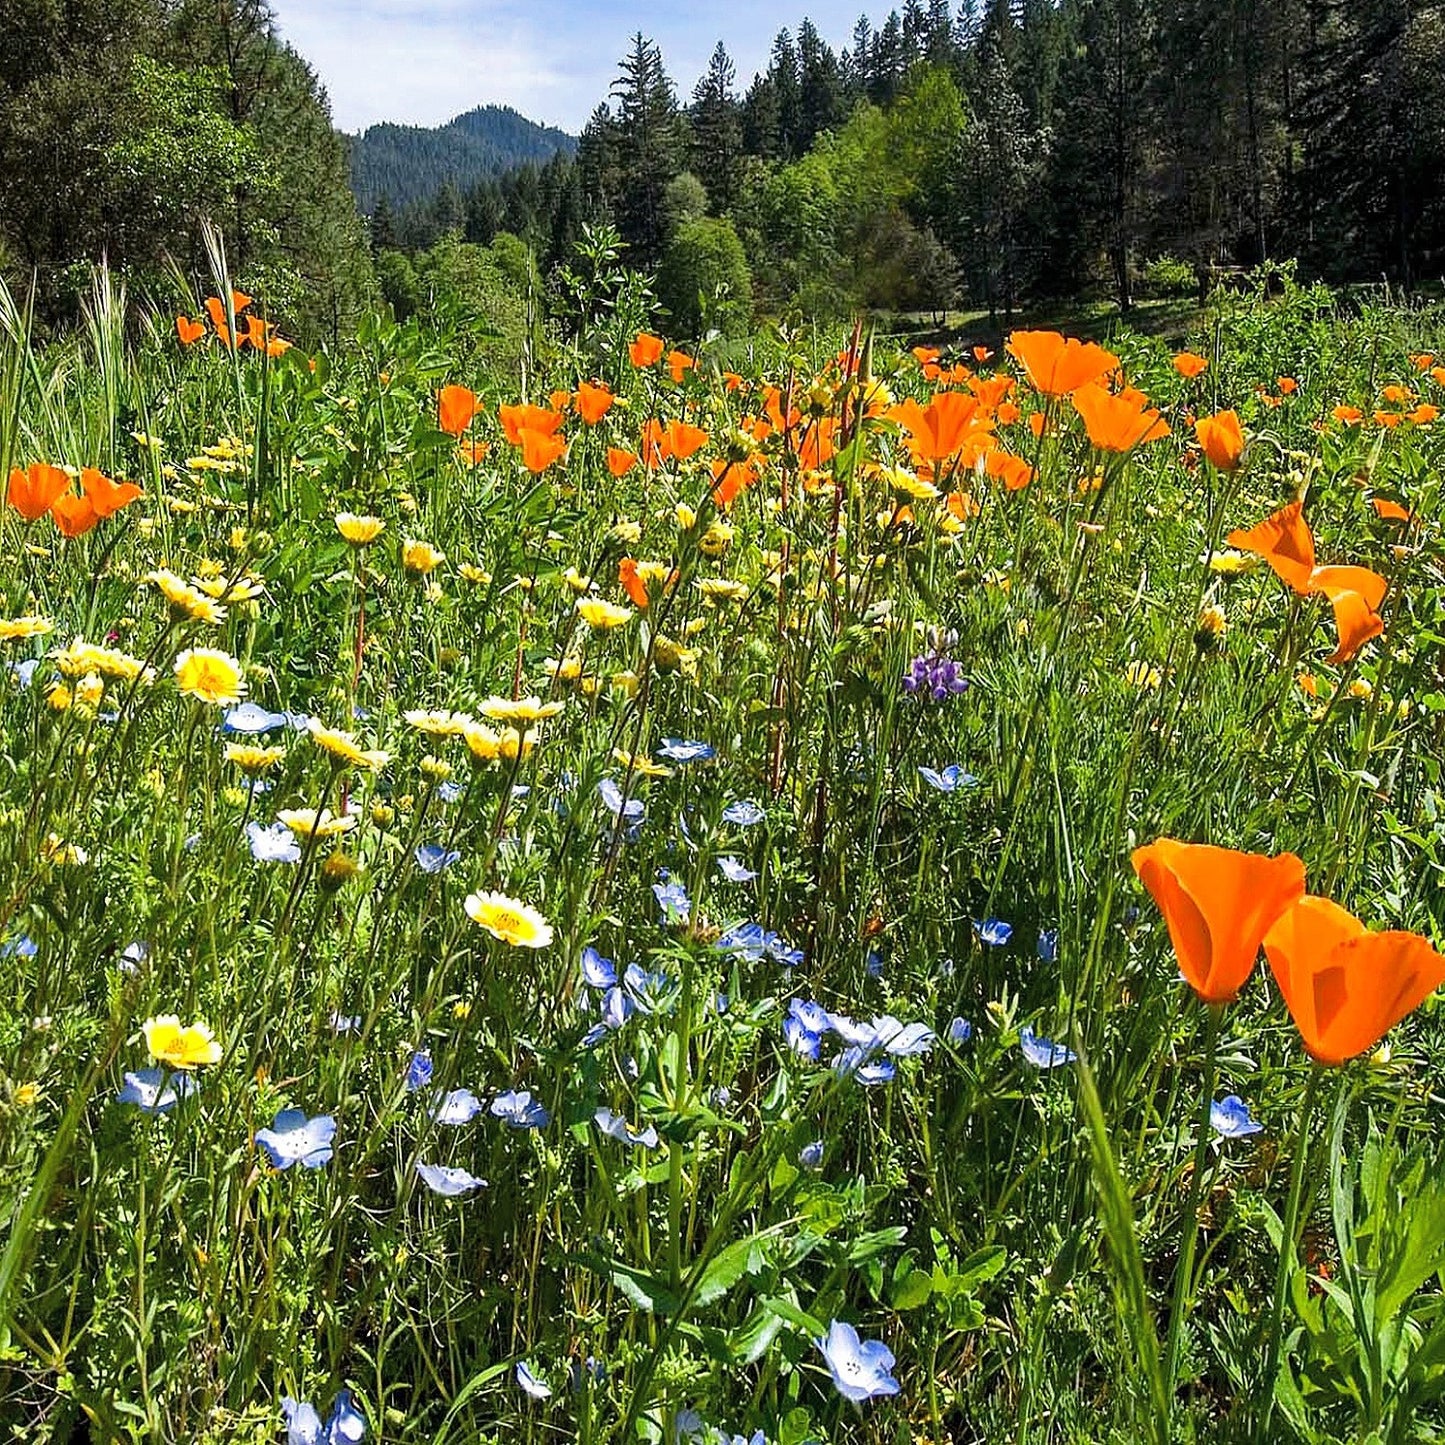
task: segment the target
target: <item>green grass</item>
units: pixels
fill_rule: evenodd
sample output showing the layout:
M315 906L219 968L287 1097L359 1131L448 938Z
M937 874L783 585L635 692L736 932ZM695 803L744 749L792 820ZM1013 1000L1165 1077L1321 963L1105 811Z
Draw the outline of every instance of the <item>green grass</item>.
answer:
M90 465L141 484L144 497L74 541L4 510L2 617L43 616L54 630L0 645L0 940L0 1020L0 1425L22 1441L275 1441L282 1401L353 1393L373 1441L670 1441L694 1424L769 1441L1417 1440L1445 1431L1439 1175L1440 1017L1431 999L1370 1058L1324 1074L1310 1128L1297 1128L1312 1068L1263 965L1212 1037L1129 854L1161 834L1304 859L1311 883L1369 922L1441 938L1441 425L1369 423L1390 383L1439 402L1442 387L1408 357L1445 344L1439 311L1350 306L1305 289L1156 318L1211 362L1185 383L1160 338L1098 321L1172 430L1126 457L1101 457L1066 403L1040 443L1022 415L997 431L1037 472L1016 494L959 470L950 480L979 506L958 526L942 501L895 492L905 438L837 369L846 334L714 342L680 383L630 366L625 345L646 317L595 307L593 331L528 354L531 402L596 376L622 398L595 428L567 416L568 457L534 476L497 425L520 381L466 363L468 339L374 319L337 353L232 356L210 340L189 350L103 285L85 334L35 354L16 308L0 309L0 463ZM1264 569L1233 577L1205 568L1208 547L1306 491L1321 561L1373 566L1390 579L1384 636L1337 668L1329 607L1293 597ZM349 730L385 764L340 760L292 725L261 739L284 751L253 795L218 729L226 710L181 695L172 663L195 646L237 658L252 702ZM862 1021L887 1013L935 1034L872 1085L791 1047L782 1024L795 999ZM119 1101L124 1074L150 1066L142 1023L165 1013L212 1026L221 1049L194 1093L160 1116ZM527 751L482 762L461 735L428 735L405 716L533 695L560 705ZM896 1396L842 1400L814 1342L838 1319L893 1351ZM696 456L613 478L605 462L648 418L686 419L709 434ZM246 826L323 805L355 823L287 863L256 860ZM275 1171L254 1138L286 1106L336 1121L331 1159ZM535 907L553 930L545 948L514 947L477 926L463 900L491 889ZM1251 445L1233 477L1199 461L1189 413L1237 406ZM151 683L62 677L56 656L75 639L108 644L155 669ZM1206 1074L1246 1100L1263 1133L1196 1148ZM253 592L210 623L167 608L154 569ZM475 464L437 429L435 394L447 382L479 393ZM955 659L969 690L937 704L904 694L912 659L938 649ZM869 364L896 400L931 396L915 359L879 338ZM639 975L598 1040L604 994L583 976L587 947ZM791 437L740 430L789 384L805 417ZM750 454L759 478L720 516L711 465ZM450 1200L424 1186L417 1162L467 1169L487 1187ZM1023 1027L1076 1049L1080 1063L1039 1071L1020 1052ZM592 634L575 609L583 592L635 609L625 625ZM464 1125L435 1122L437 1092L469 1088L485 1107ZM624 556L660 563L644 612L618 580ZM526 1089L547 1122L515 1129L485 1106ZM382 518L378 540L355 549L336 530L341 511ZM1378 493L1417 513L1406 540L1366 504ZM777 934L771 951L718 946L746 921ZM425 577L402 566L408 538L446 554ZM799 462L820 417L835 427L836 454ZM667 762L665 738L707 741L709 761ZM954 764L979 781L940 792L919 771ZM645 809L636 827L606 806L604 778ZM1283 1375L1273 1395L1262 1378L1277 1308ZM669 916L653 890L667 875L689 902ZM418 866L420 844L460 855L437 873ZM554 1393L535 1400L516 1381L523 1361ZM625 1119L638 1144L599 1129L601 1107ZM1217 643L1198 636L1204 606L1228 621ZM434 1066L426 1088L406 1087L419 1050ZM1297 1177L1299 1256L1284 1216ZM985 919L1012 925L1007 943L983 942ZM724 818L749 799L760 822Z

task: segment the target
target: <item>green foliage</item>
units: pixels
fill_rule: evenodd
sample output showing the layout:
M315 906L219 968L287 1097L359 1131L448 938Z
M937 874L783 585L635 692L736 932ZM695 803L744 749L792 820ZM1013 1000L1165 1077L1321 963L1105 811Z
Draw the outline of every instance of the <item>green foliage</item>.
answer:
M726 335L738 335L750 324L752 309L751 278L744 249L730 221L701 218L686 222L676 230L665 250L657 274L657 300L668 312L673 329L682 336L697 336L713 328Z

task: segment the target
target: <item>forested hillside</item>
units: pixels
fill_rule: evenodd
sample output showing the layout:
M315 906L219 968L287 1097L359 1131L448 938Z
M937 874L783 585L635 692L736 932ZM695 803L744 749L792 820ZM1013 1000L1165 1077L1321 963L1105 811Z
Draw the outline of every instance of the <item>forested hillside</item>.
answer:
M372 126L351 140L351 184L360 206L369 214L384 197L391 206L406 206L431 199L447 184L464 188L529 163L543 163L557 153L570 154L576 149L576 139L557 128L540 126L507 107L488 105L471 110L442 126L432 128L385 123Z

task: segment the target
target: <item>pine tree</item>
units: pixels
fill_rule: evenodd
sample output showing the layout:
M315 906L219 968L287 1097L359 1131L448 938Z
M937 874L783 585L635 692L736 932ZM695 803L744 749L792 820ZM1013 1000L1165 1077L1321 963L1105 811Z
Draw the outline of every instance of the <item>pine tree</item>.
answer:
M799 74L799 130L796 143L800 152L809 148L818 135L837 126L844 117L842 77L836 56L822 39L811 21L805 19L799 29L797 47Z
M663 197L667 184L677 172L681 143L676 102L672 84L666 73L660 48L639 32L633 37L632 49L619 66L620 73L611 90L618 109L616 145L621 178L615 205L617 227L640 261L650 264L660 254L664 239Z
M779 153L786 158L794 158L807 148L799 143L802 129L802 100L797 51L789 29L783 28L774 39L768 75L776 95Z
M736 69L723 43L719 41L712 55L708 68L695 87L691 114L693 138L692 155L693 170L706 188L714 213L730 211L736 196L743 148L743 122L735 91Z

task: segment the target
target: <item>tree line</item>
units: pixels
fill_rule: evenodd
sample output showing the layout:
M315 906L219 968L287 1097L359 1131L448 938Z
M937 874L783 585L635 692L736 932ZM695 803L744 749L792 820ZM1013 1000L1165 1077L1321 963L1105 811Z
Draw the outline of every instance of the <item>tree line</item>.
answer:
M634 263L673 274L672 304L697 325L699 293L748 284L760 306L840 312L857 306L938 309L966 300L1008 314L1026 297L1111 293L1126 309L1142 291L1190 291L1224 269L1295 257L1307 273L1337 282L1385 276L1410 286L1445 269L1445 4L1416 0L1062 0L910 0L878 25L861 17L846 48L835 53L810 21L776 35L768 67L743 88L722 44L684 102L655 43L635 35L612 90L587 123L576 154L395 213L383 206L373 225L378 244L417 250L450 229L483 244L503 230L521 236L547 265L565 257L585 223L607 221L621 233Z

